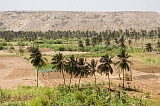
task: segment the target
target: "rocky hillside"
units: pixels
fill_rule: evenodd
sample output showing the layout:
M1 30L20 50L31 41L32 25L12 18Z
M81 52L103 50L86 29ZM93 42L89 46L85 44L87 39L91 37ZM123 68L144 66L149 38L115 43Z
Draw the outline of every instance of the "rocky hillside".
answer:
M0 12L0 29L7 30L22 31L20 30L27 31L37 31L58 30L88 30L103 31L107 29L115 30L124 29L130 29L130 28L138 30L143 29L149 30L152 29L157 29L157 27L160 27L160 14L155 12L72 12L52 11L41 11L37 12L31 11L8 11L4 12Z

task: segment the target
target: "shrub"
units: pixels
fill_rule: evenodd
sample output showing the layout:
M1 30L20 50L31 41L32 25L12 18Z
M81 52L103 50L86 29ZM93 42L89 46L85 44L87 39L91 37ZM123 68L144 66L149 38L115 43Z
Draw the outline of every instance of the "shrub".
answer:
M13 46L13 44L12 43L8 43L8 46Z
M3 50L4 48L1 44L0 46L0 50Z
M19 42L18 41L17 46L25 46L25 43L21 42Z
M60 46L58 50L61 51L65 51L67 49L65 47L61 46Z
M12 45L10 48L11 50L15 50L15 49Z
M127 73L125 73L125 79L126 81L130 81L130 75Z
M44 97L37 97L33 99L29 102L29 106L50 106L50 102L48 98L43 96Z
M38 44L44 44L46 42L42 40L36 40L35 43Z
M6 42L2 42L3 47L4 46L7 46L7 43Z
M150 93L148 91L146 94L145 92L145 97L148 98L150 98Z
M54 39L53 44L62 44L64 42L62 40L58 39L56 40L55 41Z

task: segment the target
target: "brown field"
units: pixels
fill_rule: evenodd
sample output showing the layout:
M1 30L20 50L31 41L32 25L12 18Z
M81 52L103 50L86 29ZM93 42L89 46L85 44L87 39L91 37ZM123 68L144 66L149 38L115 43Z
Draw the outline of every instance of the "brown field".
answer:
M19 85L27 85L34 86L36 85L35 78L36 78L34 73L34 69L31 64L28 63L27 60L25 60L22 58L16 56L12 56L6 57L8 56L2 56L4 57L0 57L0 86L3 88L14 88L18 86Z

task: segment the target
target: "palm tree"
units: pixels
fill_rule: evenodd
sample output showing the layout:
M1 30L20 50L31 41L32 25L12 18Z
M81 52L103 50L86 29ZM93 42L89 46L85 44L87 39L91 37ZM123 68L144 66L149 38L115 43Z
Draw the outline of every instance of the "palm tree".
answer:
M95 80L95 86L96 84L96 74L95 76L97 63L94 59L92 59L90 65L88 62L88 64L91 68L91 72L94 76Z
M79 46L81 51L84 51L84 46L82 41L81 39L78 43L78 47Z
M71 84L71 80L73 76L73 73L74 75L77 69L77 61L74 56L73 54L72 56L70 56L65 65L65 68L66 72L70 74L71 75L70 79L69 88Z
M131 46L132 46L132 42L130 38L128 41L128 45Z
M147 43L145 46L145 48L147 51L148 52L152 52L152 48L153 50L151 43Z
M93 46L97 45L98 40L97 36L93 36L91 40L92 40L92 46L95 47Z
M116 56L121 60L117 62L114 64L119 66L118 67L121 71L122 69L123 75L123 89L124 87L124 76L125 70L128 70L129 72L130 68L129 64L132 65L132 62L128 60L126 60L130 57L132 57L126 53L125 49L122 49L119 55Z
M119 41L121 44L120 45L123 49L125 47L125 43L124 45L125 41L124 36L122 36Z
M41 68L46 65L47 59L43 57L42 56L42 55L38 48L37 47L34 51L33 50L31 55L30 53L30 58L28 59L31 59L31 62L33 65L37 70L37 88L38 86L38 74L39 68Z
M108 75L109 85L109 91L111 89L110 85L110 81L109 74L112 74L113 72L113 68L112 70L111 64L113 64L112 60L110 60L114 57L110 57L107 53L105 56L101 56L100 62L102 63L98 66L98 71L102 76L103 72L107 77Z
M52 59L52 63L53 65L52 69L56 69L54 70L57 71L61 73L62 73L64 81L64 86L66 86L65 82L64 69L64 65L65 63L64 58L62 53L61 53L54 55Z
M90 39L87 37L86 41L85 39L86 46L90 46Z
M160 53L160 41L158 39L157 46L157 53Z
M77 63L77 69L75 73L76 78L78 76L80 76L79 80L78 89L79 89L81 78L85 76L87 77L90 73L90 69L91 70L89 66L85 63L85 59L83 58L79 58L78 62Z

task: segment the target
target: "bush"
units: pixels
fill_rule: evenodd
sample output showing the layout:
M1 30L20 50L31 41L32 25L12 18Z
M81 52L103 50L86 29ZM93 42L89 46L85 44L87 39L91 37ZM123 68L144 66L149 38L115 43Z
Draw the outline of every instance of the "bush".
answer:
M12 43L8 43L8 46L13 46L13 44Z
M51 40L47 42L50 44L63 44L63 40L59 39L55 40Z
M35 43L38 44L44 44L46 42L42 40L36 40Z
M19 42L18 41L17 46L25 46L25 43L21 42Z
M7 46L7 43L6 42L2 42L3 47L4 46Z
M0 46L0 50L3 50L4 48L1 44Z
M55 39L53 43L56 44L62 44L64 42L61 40L57 39L56 41Z
M127 73L125 73L125 79L126 81L130 81L130 75Z
M15 49L12 45L10 48L11 50L15 50Z
M58 50L61 51L65 51L67 49L65 47L61 46L60 46Z
M31 100L29 104L29 106L50 106L50 102L48 98L46 96L46 99L43 95L43 97L37 97Z

